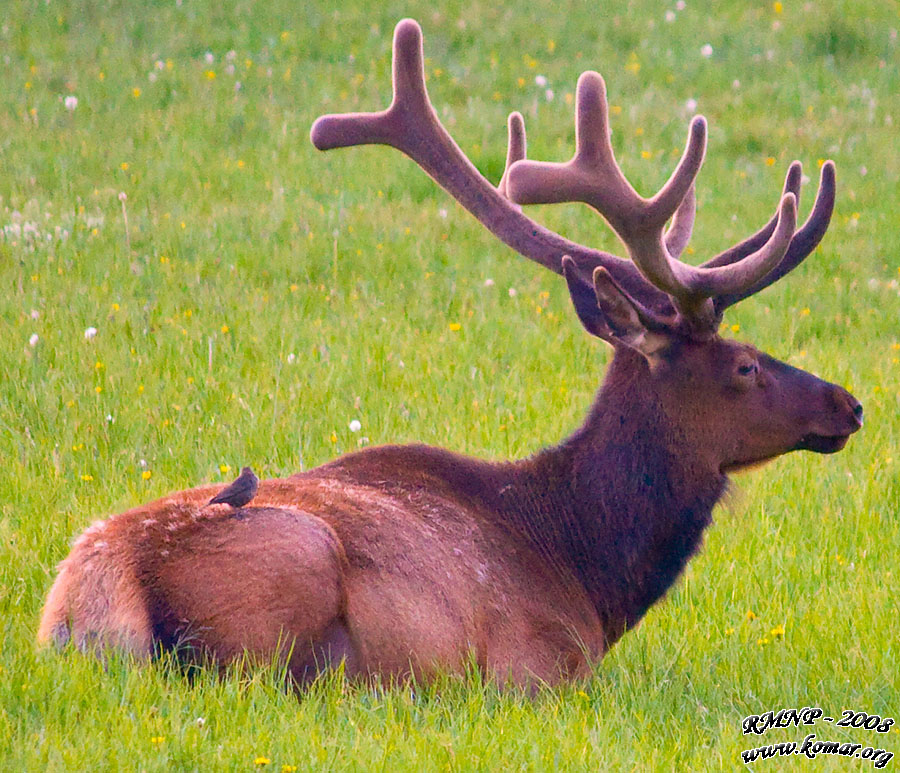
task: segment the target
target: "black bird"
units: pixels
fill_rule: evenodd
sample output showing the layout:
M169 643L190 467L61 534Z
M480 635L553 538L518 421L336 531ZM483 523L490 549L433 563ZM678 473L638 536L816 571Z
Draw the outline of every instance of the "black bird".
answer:
M227 504L235 508L240 508L248 504L257 493L259 480L250 467L245 466L238 477L222 491L211 499L208 504Z

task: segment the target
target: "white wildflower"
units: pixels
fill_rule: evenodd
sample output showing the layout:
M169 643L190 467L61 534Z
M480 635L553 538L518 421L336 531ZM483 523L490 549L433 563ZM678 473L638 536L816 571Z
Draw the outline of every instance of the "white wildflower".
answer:
M296 361L296 357L295 353L291 352L287 356L286 360L288 364L292 364Z
M538 74L535 78L535 84L542 88L546 87L548 82L546 76Z
M704 58L710 58L713 54L713 49L711 45L707 43L707 44L703 45L700 50L701 54Z
M77 108L78 104L78 99L75 95L70 95L65 97L64 102L64 106L68 111L73 112Z
M732 87L735 91L739 89L741 85L740 80L736 79L734 79L732 83Z
M675 21L676 15L674 11L668 10L665 15L665 20L667 23L671 23Z
M353 419L355 420L350 421L349 426L350 431L355 433L360 431L362 426L359 420Z
M686 4L685 0L678 0L678 2L676 2L676 10L681 11L685 9L686 5Z
M491 287L495 284L493 279L489 278L487 278L484 282L484 286L487 287Z
M204 57L207 64L211 64L215 61L215 57L213 53L209 51L207 51Z
M448 212L446 208L442 208L438 210L438 216L443 219L446 219L448 216Z
M508 291L508 293L510 297L514 297L517 295L517 291L515 287L510 287Z
M554 97L554 91L551 89L546 89L545 93L545 97L548 102L553 101Z
M33 348L38 344L39 338L38 334L35 333L30 336L29 341L29 346Z
M694 98L689 98L685 104L685 106L688 112L692 112L696 111L698 104L697 100Z
M33 320L37 320L40 316L40 312L36 309L32 309L30 313L30 318Z
M86 340L90 340L94 338L97 334L97 327L90 326L84 330L84 336Z

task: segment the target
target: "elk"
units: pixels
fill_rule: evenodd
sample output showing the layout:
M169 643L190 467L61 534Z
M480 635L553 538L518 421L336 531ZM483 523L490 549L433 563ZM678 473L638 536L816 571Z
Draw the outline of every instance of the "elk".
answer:
M93 651L119 648L144 658L165 649L223 664L245 655L260 659L281 658L298 685L343 662L346 675L364 678L428 678L440 671L459 672L473 661L490 678L522 684L551 683L587 675L596 661L666 593L698 546L731 473L794 450L838 452L862 425L862 406L848 391L717 333L724 310L782 278L812 252L825 233L834 206L834 165L826 161L811 216L796 230L801 165L791 164L777 212L760 231L697 267L679 260L692 232L695 210L694 182L705 153L706 123L701 116L692 120L683 157L662 189L649 200L638 195L622 174L611 149L604 81L594 72L583 73L576 88L576 154L567 164L526 161L523 119L510 115L507 166L497 188L478 172L440 124L425 89L421 29L409 18L396 25L393 48L393 100L386 112L321 116L312 127L311 140L319 150L374 143L392 146L413 159L497 237L525 257L564 276L578 317L588 332L612 345L614 355L585 422L570 437L523 460L493 464L424 445L371 447L285 479L262 480L252 501L209 502L222 485L188 489L99 522L82 533L61 565L40 620L39 640ZM600 213L623 241L630 260L572 243L523 215L521 204L584 201Z

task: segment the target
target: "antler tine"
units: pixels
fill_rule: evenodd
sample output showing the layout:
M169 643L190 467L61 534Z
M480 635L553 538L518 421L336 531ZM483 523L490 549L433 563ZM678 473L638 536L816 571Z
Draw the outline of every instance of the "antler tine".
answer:
M507 181L510 168L515 162L525 159L527 144L523 116L517 111L513 111L508 118L508 145L506 162L504 172L498 185L498 190L504 197L508 199Z
M696 213L696 203L695 186L692 184L675 213L669 227L666 231L664 240L666 249L673 258L678 258L690 240Z
M713 258L701 264L701 268L708 268L729 265L743 258L762 247L771 236L778 221L778 214L777 210L765 225L755 233L741 242L729 248ZM782 193L782 197L787 193L794 193L799 208L802 173L802 166L799 161L793 161L790 166L786 175Z
M836 190L835 165L831 160L824 162L821 170L819 187L814 205L805 223L794 235L783 258L774 269L741 291L721 295L714 300L717 314L721 315L725 309L743 299L763 290L794 269L817 247L828 228L834 207Z
M710 298L741 293L767 275L783 258L793 237L796 225L796 199L790 191L781 198L776 226L770 238L760 249L734 264L712 268L694 267L675 262L676 273L683 273L682 280L685 286L692 294L705 298Z
M580 201L588 204L601 213L624 241L634 232L647 232L663 227L676 211L692 185L702 163L705 148L706 124L702 117L696 117L692 123L686 150L673 174L660 191L651 199L642 198L628 182L614 158L610 137L605 83L599 73L588 71L580 76L576 91L576 153L570 161L562 164L530 161L518 162L510 172L509 189L513 199L519 204L554 203L569 201Z
M317 149L324 150L366 144L387 144L402 150L408 124L422 118L427 119L432 110L425 86L421 28L413 19L403 19L397 25L394 32L392 70L393 100L387 110L371 113L353 113L323 116L315 121L311 130L311 140Z

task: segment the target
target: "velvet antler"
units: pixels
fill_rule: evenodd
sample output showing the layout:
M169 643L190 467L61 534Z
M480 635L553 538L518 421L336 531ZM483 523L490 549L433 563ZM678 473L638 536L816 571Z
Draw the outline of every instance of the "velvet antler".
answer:
M414 160L498 238L524 256L562 274L562 255L570 255L578 274L590 285L595 268L604 267L620 287L656 314L671 318L677 311L697 335L714 331L725 308L764 288L794 268L815 248L826 230L834 205L834 166L826 161L815 205L805 225L794 233L801 175L799 162L791 164L776 215L757 233L698 267L677 260L690 239L696 208L694 185L705 151L706 121L698 116L692 121L684 155L666 184L652 199L642 198L626 180L613 155L609 137L608 112L604 82L598 73L586 72L578 79L575 157L565 165L525 161L525 129L520 113L510 114L506 169L496 188L478 172L442 126L430 102L425 85L421 29L415 21L404 18L395 29L393 51L393 101L383 112L330 115L319 118L312 127L311 140L320 150L366 144L385 144L396 148ZM627 248L631 261L569 241L525 216L516 204L561 202L582 201L592 205L611 225Z

